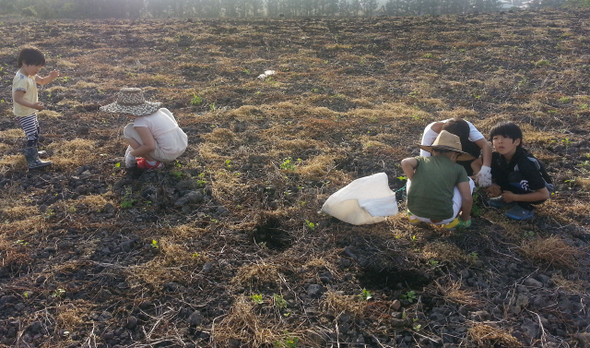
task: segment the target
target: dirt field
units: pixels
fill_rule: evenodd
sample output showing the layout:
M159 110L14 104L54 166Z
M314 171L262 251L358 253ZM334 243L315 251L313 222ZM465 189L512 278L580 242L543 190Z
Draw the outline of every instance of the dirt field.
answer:
M410 18L247 20L32 21L2 18L0 58L0 347L589 347L590 185L590 10L546 11ZM410 225L403 213L375 225L353 226L317 212L332 193L359 177L384 171L404 213L404 180L399 160L418 153L416 144L428 122L463 116L485 133L500 120L516 121L525 131L525 146L547 164L558 191L537 209L533 220L522 222L509 221L500 210L487 206L485 194L476 192L473 225L468 231L446 232L434 227ZM97 112L99 107L115 100L119 88L143 87L147 97L170 108L189 137L189 148L179 161L156 173L127 172L120 164L125 147L121 135L127 117ZM24 134L12 118L10 93L19 47L26 43L38 46L49 60L42 75L57 67L62 76L38 92L48 108L39 115L44 146L54 166L30 173L21 152ZM267 69L277 74L259 78Z

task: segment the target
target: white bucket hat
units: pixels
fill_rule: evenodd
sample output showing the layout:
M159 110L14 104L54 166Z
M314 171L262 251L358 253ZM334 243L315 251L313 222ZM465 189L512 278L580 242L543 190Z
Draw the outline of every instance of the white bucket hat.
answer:
M160 108L161 102L149 102L145 100L142 90L139 88L122 88L118 94L117 101L113 103L100 107L100 111L104 112L129 114L138 117L152 114Z

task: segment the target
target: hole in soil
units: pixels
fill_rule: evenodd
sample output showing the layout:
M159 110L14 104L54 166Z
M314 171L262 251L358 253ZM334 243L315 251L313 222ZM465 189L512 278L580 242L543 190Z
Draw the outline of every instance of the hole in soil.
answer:
M281 227L280 219L276 217L271 217L262 221L250 234L252 241L260 245L260 244L264 243L265 246L273 250L283 251L290 247L294 239Z
M415 270L407 270L392 268L382 268L378 270L369 268L370 269L363 269L359 275L358 278L361 287L368 289L381 290L387 290L385 289L395 290L409 288L420 288L430 283L429 277Z

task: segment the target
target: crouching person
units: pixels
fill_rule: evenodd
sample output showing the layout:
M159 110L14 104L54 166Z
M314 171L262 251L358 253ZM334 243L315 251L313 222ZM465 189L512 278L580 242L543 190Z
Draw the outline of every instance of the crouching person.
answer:
M421 221L442 226L447 229L467 228L471 226L472 193L476 184L468 177L464 168L455 162L473 159L474 157L463 151L459 137L443 129L437 137L431 146L419 145L422 149L432 153L432 157L425 157L419 156L402 160L401 165L404 172L408 179L407 188L407 202L408 216L411 223L416 224ZM458 190L459 194L454 196L454 190Z
M487 190L492 197L489 201L490 205L497 208L507 207L506 216L512 219L521 220L532 218L534 214L533 205L542 203L550 197L550 190L554 190L551 179L547 173L544 164L536 159L530 152L522 148L523 135L519 126L511 122L502 122L493 127L490 133L490 139L495 150L492 155L492 161L491 170L493 183Z
M184 153L188 145L187 136L179 126L171 112L165 108L160 108L161 102L150 102L145 100L142 90L138 88L124 88L120 90L116 102L100 107L101 112L122 113L133 119L133 122L126 126L123 134L129 145L125 154L125 167L130 168L137 167L144 170L153 170L163 167L164 163L170 163Z

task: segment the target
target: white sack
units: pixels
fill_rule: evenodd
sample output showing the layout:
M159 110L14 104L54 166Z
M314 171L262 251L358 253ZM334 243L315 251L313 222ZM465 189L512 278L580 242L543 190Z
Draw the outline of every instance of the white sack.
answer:
M378 173L373 175L357 179L338 191L331 195L322 206L321 212L325 213L337 218L342 221L356 225L371 224L384 221L387 216L398 214L398 209L395 194L389 187L386 173Z

